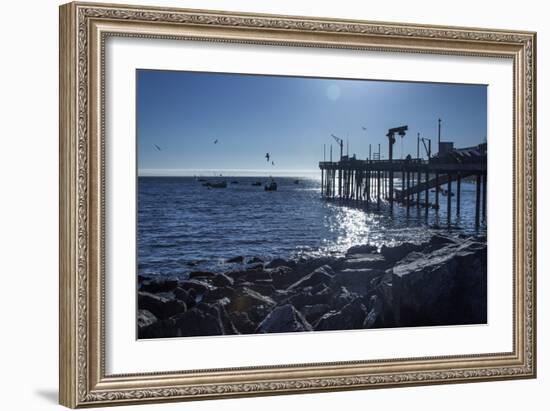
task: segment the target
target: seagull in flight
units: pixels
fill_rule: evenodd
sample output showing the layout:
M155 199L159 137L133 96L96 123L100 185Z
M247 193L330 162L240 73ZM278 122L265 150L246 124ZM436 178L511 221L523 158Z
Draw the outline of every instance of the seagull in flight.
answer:
M273 160L272 163L273 167L275 165Z
M217 144L218 143L218 139L217 138L214 142L214 144Z
M362 128L365 132L367 130L366 127L362 126Z
M157 146L159 145L154 144L154 146L158 151L162 151L161 147Z
M269 162L270 158L270 154L268 153L266 153L265 157L267 162Z

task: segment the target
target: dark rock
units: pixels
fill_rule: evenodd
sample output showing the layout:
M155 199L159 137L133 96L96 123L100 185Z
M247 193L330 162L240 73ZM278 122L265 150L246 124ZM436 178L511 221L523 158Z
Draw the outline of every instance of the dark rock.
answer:
M265 262L262 259L258 257L253 257L249 259L248 258L247 264L256 264Z
M345 269L335 274L331 281L337 286L343 286L348 290L365 296L371 289L372 280L383 275L384 271L376 269L364 268L366 269Z
M405 242L396 246L390 247L383 245L380 252L388 262L395 262L400 260L408 254L415 251L421 251L425 245Z
M368 244L363 244L365 245L359 245L353 246L348 249L345 255L361 254L376 253L378 249L376 246Z
M248 265L248 268L252 270L263 270L264 266L263 263L255 263L257 264L252 264Z
M268 269L276 268L282 266L290 266L291 264L292 263L288 261L281 258L275 258L265 265L265 268Z
M190 279L181 282L180 285L181 288L188 291L192 289L194 290L196 294L201 295L216 289L217 288L208 282L196 279Z
M330 306L327 304L316 304L314 305L308 305L301 307L300 311L304 316L308 322L308 323L313 324L317 322L320 318L320 317L326 313L330 310Z
M206 313L217 319L222 325L222 333L225 335L233 335L238 333L225 307L229 304L229 300L226 298L212 304L209 304L202 302L197 305L196 309Z
M304 259L299 260L293 268L296 272L303 273L309 273L323 266L329 266L334 267L338 266L340 260L329 256L323 256L323 257Z
M291 268L287 266L280 266L270 271L274 286L279 289L286 288L295 282L299 279L299 275Z
M137 322L138 328L143 328L151 325L157 321L157 319L150 311L143 309L139 309L138 311L137 318Z
M232 287L219 287L207 293L203 297L203 301L208 302L214 302L221 299L226 298L232 300L237 294L236 289Z
M244 257L242 256L235 256L237 257L230 258L226 260L226 263L243 263L244 261Z
M364 268L379 269L383 269L387 267L388 263L382 254L355 254L345 259L342 265L342 269L359 269Z
M359 329L363 328L366 316L366 308L360 298L357 298L346 305L339 311L331 311L323 315L315 325L315 330L340 330Z
M140 291L138 294L138 309L143 310L147 310L160 319L165 319L179 313L185 312L187 308L185 304L181 301L166 298L150 293Z
M249 268L249 269L241 271L234 271L227 273L227 276L231 278L236 282L240 283L247 282L257 282L261 280L267 281L271 281L271 274L263 269L253 269Z
M224 332L224 328L220 318L215 314L201 310L196 307L186 312L173 317L169 321L170 329L166 330L170 335L175 337L196 336L207 336L222 335Z
M302 291L298 293L288 298L287 297L287 302L299 309L307 305L328 304L331 298L331 294L328 292L319 292L314 294L307 292ZM330 290L328 286L326 290Z
M275 293L276 290L272 284L252 283L248 284L247 283L247 287L263 295L270 296Z
M341 286L332 296L329 303L331 306L338 310L344 306L348 304L354 300L358 297L356 294L352 293L345 287Z
M175 298L179 300L184 302L186 304L187 308L191 308L195 305L196 301L196 293L194 297L192 291L192 289L188 291L178 287L173 291Z
M363 328L380 328L384 327L383 315L383 311L384 307L382 298L376 295L371 295L369 302L369 309L363 324Z
M257 327L255 323L251 321L247 313L243 312L229 312L229 316L237 331L241 334L250 334L254 332Z
M178 280L170 280L158 279L149 282L145 282L140 284L140 291L152 293L156 293L169 292L173 291L178 285Z
M225 274L220 273L197 271L189 273L189 279L194 279L198 280L205 281L217 287L220 287L233 285L233 279Z
M288 289L297 289L309 286L314 286L320 284L329 284L331 280L334 273L333 269L328 265L324 265L314 270L314 271L309 274L303 277L299 280L288 287Z
M232 312L237 311L246 312L251 320L257 322L261 321L273 308L276 304L274 300L255 291L246 287L244 287L237 290L227 307L228 310Z
M392 269L391 290L391 303L393 307L393 316L396 326L417 326L440 325L473 324L486 323L487 319L487 253L486 244L477 242L473 240L467 240L459 244L450 244L416 260L397 265Z
M287 303L287 305L277 307L267 315L267 316L258 326L256 330L257 333L266 333L289 332L311 331L312 327L302 315L302 314L291 305Z

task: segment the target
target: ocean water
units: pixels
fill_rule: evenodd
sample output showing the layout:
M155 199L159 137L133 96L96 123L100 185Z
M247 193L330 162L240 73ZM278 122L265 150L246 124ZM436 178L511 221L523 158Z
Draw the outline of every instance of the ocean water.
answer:
M366 243L391 245L406 241L422 241L438 230L452 230L472 234L486 234L485 221L478 230L474 223L475 185L466 181L461 183L461 215L456 217L456 197L452 197L451 226L447 224L446 205L447 197L440 196L440 211L430 210L427 217L424 208L412 206L408 213L403 205L395 205L391 216L385 203L378 212L372 203L369 209L322 200L320 193L321 179L293 177L276 178L279 190L268 192L261 186L251 186L254 181L268 182L266 177L223 177L228 183L227 188L209 189L193 177L138 177L138 215L137 222L138 274L183 278L191 271L201 270L224 271L236 268L234 264L228 264L226 260L237 256L258 257L267 260L277 257L294 258L301 256L340 255L353 245ZM208 182L221 180L208 177ZM430 192L431 202L436 193ZM396 179L396 189L400 185ZM229 184L236 180L239 184Z

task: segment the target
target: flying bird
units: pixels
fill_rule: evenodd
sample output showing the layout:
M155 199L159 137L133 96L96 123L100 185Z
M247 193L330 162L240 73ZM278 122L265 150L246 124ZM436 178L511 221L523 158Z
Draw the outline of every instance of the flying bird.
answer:
M214 144L217 144L218 143L218 139L217 138L214 142Z
M271 161L270 160L270 154L268 153L266 153L265 157L267 162Z
M273 160L272 163L273 167L275 165Z
M162 150L158 145L154 144L154 146L158 151L162 151Z
M362 126L362 128L365 132L367 130L366 127Z

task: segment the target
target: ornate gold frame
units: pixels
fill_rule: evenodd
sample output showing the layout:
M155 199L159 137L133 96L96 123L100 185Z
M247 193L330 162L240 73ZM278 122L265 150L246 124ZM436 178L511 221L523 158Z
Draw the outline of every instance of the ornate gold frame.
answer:
M536 376L535 282L536 258L535 169L536 34L525 32L281 16L83 3L70 3L60 7L60 404L72 407L294 393L522 378L532 378ZM279 45L499 57L512 59L514 64L514 268L514 348L512 352L481 355L317 364L135 375L105 375L103 298L104 288L104 256L103 81L104 41L109 36L123 36Z

